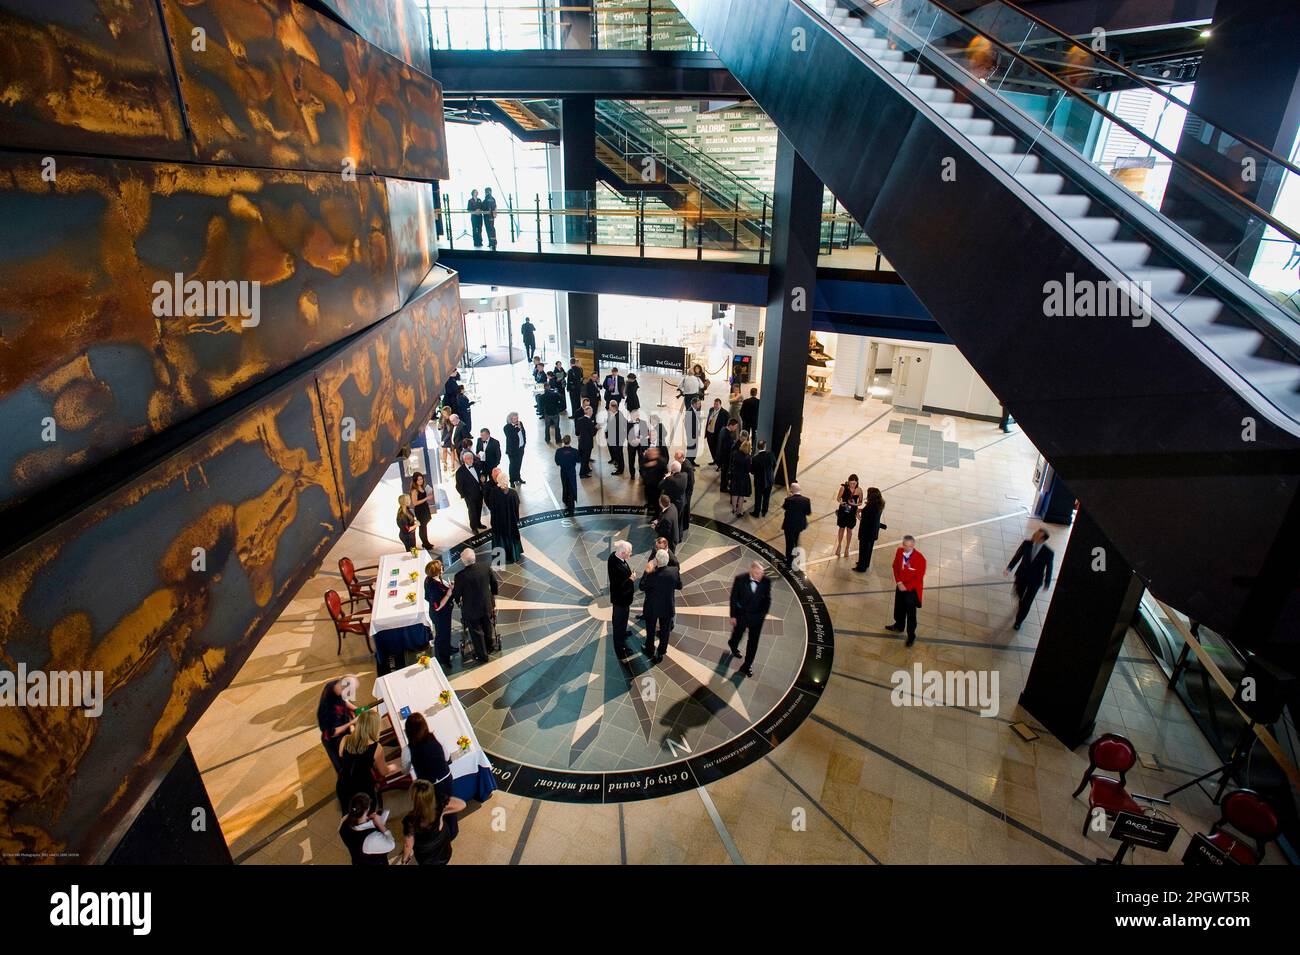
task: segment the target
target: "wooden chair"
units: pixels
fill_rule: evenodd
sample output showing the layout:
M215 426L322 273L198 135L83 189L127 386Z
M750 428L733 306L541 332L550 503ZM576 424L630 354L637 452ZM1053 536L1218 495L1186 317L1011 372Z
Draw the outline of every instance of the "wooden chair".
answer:
M337 591L328 590L324 597L326 607L335 627L338 640L338 655L342 654L343 638L345 634L361 634L365 640L368 651L374 653L369 636L369 621L367 612L351 613L344 613L341 598Z
M373 575L366 578L359 576L358 571L377 570L379 565L370 565L357 569L350 558L344 557L338 561L340 574L347 588L349 596L349 608L359 600L365 600L367 608L373 608L375 593L375 579Z

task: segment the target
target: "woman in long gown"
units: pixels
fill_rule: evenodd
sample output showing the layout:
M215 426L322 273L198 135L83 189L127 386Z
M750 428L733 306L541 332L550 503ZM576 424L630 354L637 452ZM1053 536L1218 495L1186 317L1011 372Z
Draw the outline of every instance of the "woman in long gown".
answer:
M523 554L522 541L519 528L520 504L517 492L510 487L508 479L498 469L494 474L494 484L488 488L488 505L492 523L492 546L494 550L499 548L503 554L506 563L517 563Z

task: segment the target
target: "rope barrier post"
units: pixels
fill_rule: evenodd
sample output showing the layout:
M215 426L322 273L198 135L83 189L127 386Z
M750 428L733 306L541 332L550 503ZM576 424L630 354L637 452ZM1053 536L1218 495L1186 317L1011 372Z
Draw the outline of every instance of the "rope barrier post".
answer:
M786 488L788 493L790 482L787 464L786 465L785 453L792 426L787 426L786 431L781 444L778 457L780 461L781 465L783 480L783 484Z

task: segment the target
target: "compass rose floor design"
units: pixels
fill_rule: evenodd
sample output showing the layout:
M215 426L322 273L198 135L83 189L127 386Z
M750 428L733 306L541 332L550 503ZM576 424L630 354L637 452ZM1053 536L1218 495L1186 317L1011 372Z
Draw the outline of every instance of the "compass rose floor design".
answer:
M654 540L642 509L626 506L582 507L572 519L557 511L528 517L521 524L525 559L497 569L501 580L496 623L503 650L488 663L459 673L451 680L504 789L520 795L569 801L609 802L656 797L698 786L735 771L772 751L812 711L830 673L833 644L829 616L816 591L802 577L788 572L775 549L728 525L697 518L677 552L683 588L677 595L677 612L666 658L657 666L639 651L645 635L641 621L631 620L627 654L620 661L613 647L606 564L614 540L627 539L633 546L632 568L640 576ZM730 586L758 558L772 579L772 603L750 679L739 675L740 660L728 653ZM453 549L475 545L486 558L489 542L485 534ZM639 593L633 605L633 619L641 604Z

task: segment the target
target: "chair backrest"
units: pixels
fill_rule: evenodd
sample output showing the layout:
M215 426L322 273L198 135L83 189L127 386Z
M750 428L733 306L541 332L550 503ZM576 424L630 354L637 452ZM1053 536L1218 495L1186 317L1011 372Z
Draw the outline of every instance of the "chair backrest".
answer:
M339 560L338 563L340 574L344 582L351 588L356 581L355 567L350 558L344 557Z
M1105 733L1092 743L1089 752L1090 759L1100 770L1125 774L1137 761L1136 749L1130 741L1122 735Z
M337 624L341 624L345 619L342 608L342 602L338 593L333 590L327 590L324 596L324 601L328 612L333 620Z
M1265 842L1271 841L1277 837L1280 827L1278 816L1271 806L1257 793L1248 789L1238 789L1228 794L1224 799L1222 805L1222 817L1216 825L1229 824L1235 829L1251 838Z

